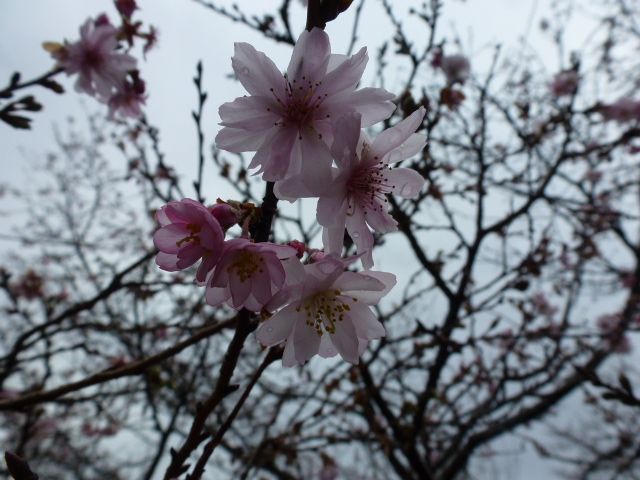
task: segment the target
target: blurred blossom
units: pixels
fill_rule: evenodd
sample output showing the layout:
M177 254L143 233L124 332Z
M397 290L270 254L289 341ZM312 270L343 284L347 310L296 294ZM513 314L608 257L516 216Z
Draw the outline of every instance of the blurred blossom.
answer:
M612 104L602 106L600 110L605 120L621 122L619 123L628 122L634 120L640 120L640 101L625 97L620 99Z
M109 101L113 94L120 91L124 86L128 72L136 69L136 60L130 54L119 52L118 47L118 30L111 24L106 16L102 15L96 19L87 19L80 29L80 40L70 43L53 50L52 54L57 61L59 66L69 75L77 74L76 90L86 93L105 103Z
M458 54L454 55L444 56L439 60L439 65L446 77L447 84L451 86L457 83L464 84L470 75L470 63L466 56Z
M571 95L575 93L578 87L579 77L577 72L573 70L566 70L555 75L555 76L549 85L550 90L553 95L557 97Z

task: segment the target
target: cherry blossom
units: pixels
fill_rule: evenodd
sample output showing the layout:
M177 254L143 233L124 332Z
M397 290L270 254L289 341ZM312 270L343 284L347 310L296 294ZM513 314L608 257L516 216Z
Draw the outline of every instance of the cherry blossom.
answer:
M579 79L578 73L574 70L566 70L568 71L563 71L556 74L549 86L551 93L557 97L571 95L575 93L578 87Z
M258 169L264 180L277 181L301 171L305 172L305 179L329 177L331 163L327 159L302 162L302 158L315 158L318 150L317 138L329 145L333 138L336 122L343 114L357 112L362 115L362 126L369 126L389 116L396 106L390 101L394 95L380 88L365 88L355 91L368 59L365 47L351 57L331 54L329 37L323 30L316 28L301 34L295 46L287 71L284 76L268 57L247 43L237 43L232 61L233 70L250 95L222 105L219 110L222 128L216 138L217 147L234 152L257 151L249 167Z
M124 85L128 73L136 69L136 59L129 54L118 51L118 31L109 21L105 14L95 19L88 19L80 29L80 39L73 43L67 44L54 50L52 54L58 61L58 66L62 67L68 75L79 74L75 86L76 90L87 93L106 103L115 93L120 92Z
M622 123L634 120L640 120L640 101L625 97L623 97L612 104L603 106L601 109L601 113L606 120L615 121Z
M155 232L153 239L156 247L159 251L156 258L156 262L161 269L168 271L175 271L182 270L191 266L202 258L202 262L197 271L196 276L197 281L204 282L209 271L213 269L219 260L223 247L224 233L217 219L211 211L197 201L190 199L170 202L157 211L156 218L161 228Z
M470 73L470 62L465 56L458 54L453 55L443 56L440 60L438 65L442 70L446 77L448 85L452 85L456 83L464 84L468 78Z
M303 279L287 288L290 302L261 325L257 332L257 338L264 346L271 346L286 342L283 357L283 366L291 366L304 363L317 354L325 358L332 357L339 353L343 359L353 364L357 364L369 341L385 336L385 329L375 316L370 307L377 304L396 283L395 275L389 273L372 271L358 273L345 271L345 267L358 257L342 260L332 256L327 256L318 262L305 265Z
M261 310L285 284L286 272L283 260L292 259L292 265L299 264L296 254L296 249L288 246L266 243L254 243L245 238L237 238L225 242L220 261L208 279L205 297L208 304L216 306L226 302L230 306L238 310L244 308L256 312Z
M124 117L139 118L142 114L142 107L145 103L146 99L145 90L145 82L140 78L135 70L132 81L126 81L116 93L109 99L108 104L111 118L118 114Z
M383 132L372 142L363 136L360 140L360 125L357 113L349 115L340 120L330 154L326 149L321 154L335 159L337 167L332 169L333 173L331 182L324 184L317 179L311 188L304 181L301 174L277 184L276 193L282 198L289 200L297 198L318 196L317 220L324 227L323 238L326 252L340 254L345 227L356 245L359 254L363 254L362 261L365 269L374 266L371 251L374 240L368 226L381 234L397 229L397 223L388 212L387 194L392 193L409 199L417 196L424 183L422 176L412 169L404 168L389 169L389 165L411 157L422 150L426 142L425 135L414 133L421 124L426 110L422 107L393 127Z

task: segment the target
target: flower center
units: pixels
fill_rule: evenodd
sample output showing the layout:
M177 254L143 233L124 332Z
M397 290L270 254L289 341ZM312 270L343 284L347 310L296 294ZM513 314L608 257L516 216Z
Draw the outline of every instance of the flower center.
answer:
M188 224L186 227L190 234L183 238L177 241L176 244L178 247L182 247L183 244L193 242L199 243L199 238L198 234L200 233L201 227L200 225L192 224Z
M237 254L233 262L227 268L227 272L230 274L234 274L238 276L241 282L244 282L252 277L257 272L262 273L264 268L264 260L261 256L251 252L243 250Z
M101 53L95 49L90 48L84 51L84 64L92 69L96 70L102 65L103 61L103 57Z
M389 169L387 165L381 162L373 164L365 164L354 170L347 184L348 200L348 206L347 215L353 215L356 207L360 207L366 216L368 211L379 212L386 211L386 205L388 202L386 195L396 188L394 185L390 184L386 173ZM363 158L365 153L363 150Z
M276 122L276 125L283 126L295 125L301 127L309 123L314 112L319 109L327 94L320 95L316 94L316 90L323 82L313 82L305 76L301 77L300 81L294 80L290 82L285 74L284 78L285 84L285 98L279 98L274 89L270 89L277 103L282 119L280 122ZM269 106L266 111L272 111Z
M335 289L318 293L305 299L302 304L295 310L299 311L304 310L306 317L306 324L314 329L319 336L323 335L323 330L331 334L335 334L336 328L336 324L344 319L344 313L350 310L350 306L345 302L340 290Z

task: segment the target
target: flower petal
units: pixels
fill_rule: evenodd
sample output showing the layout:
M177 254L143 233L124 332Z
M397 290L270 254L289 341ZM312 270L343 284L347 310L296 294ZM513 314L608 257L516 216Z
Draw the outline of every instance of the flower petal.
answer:
M294 47L289 65L287 69L287 76L289 81L300 80L304 75L306 80L318 80L322 78L326 72L330 56L330 44L329 37L324 30L318 28L314 28L310 31L305 31L301 33Z
M180 223L171 223L157 230L153 236L153 241L156 248L161 251L167 253L176 253L181 249L178 245L181 240L190 235L190 232L186 229L186 224Z
M253 95L260 95L268 97L272 96L271 89L274 89L276 94L282 98L284 94L284 79L282 74L271 60L262 52L257 51L253 46L247 43L236 43L234 46L234 55L232 58L232 67L238 79L249 93Z
M425 107L421 107L403 120L394 126L384 131L378 135L372 143L370 155L381 158L389 152L399 146L409 138L421 125L426 111Z
M299 313L293 337L295 348L295 357L298 363L302 364L318 353L321 337L314 328L306 324Z
M214 287L208 286L205 291L205 297L206 303L212 306L218 306L222 304L228 300L230 296L229 289L225 287L223 288Z
M342 117L336 122L333 142L331 148L331 153L337 164L342 169L350 169L355 160L361 129L361 115L358 113L351 113Z
M364 304L371 305L377 305L383 297L394 287L397 281L396 277L394 274L386 272L372 271L368 270L365 274L378 280L386 286L383 290L353 291L347 290L343 291L344 294L355 298Z
M395 95L381 88L372 88L368 87L354 91L346 91L340 94L327 98L323 104L323 106L326 110L331 112L333 118L338 118L344 114L355 111L362 115L362 127L367 127L379 122L389 117L396 108L395 104L391 101L395 98Z
M419 194L425 183L425 180L419 173L412 169L404 168L395 168L386 172L387 182L391 185L395 185L394 194L407 198L414 198Z
M318 95L326 94L333 95L346 90L349 91L354 90L361 78L368 61L368 57L366 47L364 47L356 53L340 64L334 69L326 74L321 85L318 89Z
M260 325L256 334L257 339L265 346L269 347L283 342L291 333L296 319L300 316L295 307L290 305L275 314L269 319Z
M337 324L335 333L331 334L331 340L344 360L356 365L359 361L358 348L358 340L355 328L349 316L346 316L343 321Z
M281 117L275 113L274 101L268 98L260 96L237 97L233 102L229 102L222 104L219 108L219 114L222 121L220 125L227 127L237 128L250 131L257 131L270 129Z
M371 340L380 338L386 335L385 328L368 306L351 303L351 308L349 315L352 321L358 337L365 340Z
M338 352L331 339L331 335L327 333L322 335L319 348L319 355L324 358L330 358L338 354Z
M275 131L276 127L265 131L249 132L243 129L225 127L220 130L216 136L215 141L217 148L236 153L248 151L255 151L263 145Z

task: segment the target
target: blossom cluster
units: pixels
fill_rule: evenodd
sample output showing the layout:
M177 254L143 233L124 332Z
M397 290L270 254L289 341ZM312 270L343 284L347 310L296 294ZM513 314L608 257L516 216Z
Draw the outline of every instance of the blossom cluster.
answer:
M156 213L161 228L154 235L158 266L167 271L181 270L200 262L195 276L198 283L205 287L206 303L262 313L266 319L257 330L256 337L265 346L284 344L283 365L303 364L316 354L326 358L339 354L354 365L370 341L384 336L386 331L371 309L397 282L393 273L373 271L374 231L383 234L397 229L397 223L390 214L388 194L412 199L420 193L425 181L416 170L392 166L421 152L426 143L426 136L414 133L421 128L426 110L422 107L372 139L363 130L390 117L395 109L394 95L381 88L357 88L368 60L365 48L350 56L332 54L328 35L317 27L300 35L285 73L281 72L266 55L245 42L236 44L231 68L249 94L219 107L222 128L216 138L218 148L234 152L255 152L250 167L266 181L274 182L274 194L281 200L294 202L301 198L317 198L317 220L323 229L323 251L313 250L296 241L286 245L253 241L249 236L251 219L232 204L221 203L209 208L191 199L168 203ZM357 248L357 255L342 259L345 232ZM225 240L227 230L236 223L243 225L241 237ZM351 267L359 260L365 271L355 272Z
M141 32L141 22L134 22L130 19L137 7L135 0L115 0L115 5L121 17L121 25L117 28L104 13L95 18L88 18L80 28L80 38L74 42L57 43L49 42L43 44L57 62L56 67L62 69L68 76L76 75L75 90L92 96L108 106L111 117L117 116L137 118L141 116L146 97L146 87L137 66L137 61L129 52L136 38L145 40L144 54L156 43L156 33L152 26L148 32Z

